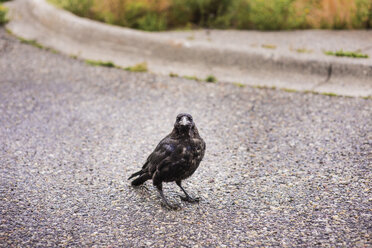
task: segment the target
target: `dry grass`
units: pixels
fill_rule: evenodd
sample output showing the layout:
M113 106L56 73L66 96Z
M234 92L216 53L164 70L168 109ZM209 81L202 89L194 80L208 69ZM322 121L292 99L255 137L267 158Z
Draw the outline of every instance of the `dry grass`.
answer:
M228 28L273 30L280 29L292 29L313 28L336 29L366 28L372 26L372 0L49 0L77 14L112 24L153 31L178 28L193 27Z
M371 18L372 12L372 0L297 0L295 3L296 9L298 10L297 14L301 13L305 13L306 25L310 28L333 29L341 29L364 28L368 26L369 18Z
M118 19L122 17L123 14L133 9L133 11L137 10L139 12L144 11L148 11L152 12L161 13L165 11L170 7L171 3L169 0L111 0L94 0L93 9L92 7L93 12L112 13L114 18Z
M312 7L311 11L307 17L307 20L310 26L316 28L329 28L333 27L338 28L352 28L352 18L355 14L356 10L356 1L344 0L323 0L318 3Z

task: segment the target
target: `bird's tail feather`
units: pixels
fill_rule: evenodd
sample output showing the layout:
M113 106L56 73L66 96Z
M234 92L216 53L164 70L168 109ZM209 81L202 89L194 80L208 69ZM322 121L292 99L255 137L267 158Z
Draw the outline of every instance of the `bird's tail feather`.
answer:
M142 174L142 175L131 182L132 185L134 186L138 186L142 184L146 181L152 177L148 174Z
M131 175L128 179L129 180L134 177L140 175L142 175L144 172L141 170Z

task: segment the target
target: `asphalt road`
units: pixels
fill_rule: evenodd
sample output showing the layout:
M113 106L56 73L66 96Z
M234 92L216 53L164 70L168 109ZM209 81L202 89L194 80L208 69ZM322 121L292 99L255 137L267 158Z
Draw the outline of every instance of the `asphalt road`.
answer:
M271 246L294 247L367 247L371 245L372 201L371 191L372 99L338 97L236 86L228 84L210 84L143 73L132 73L117 69L89 66L81 61L23 44L0 29L0 247L121 247L267 247ZM126 178L139 168L160 139L171 131L175 117L180 112L191 113L207 146L206 156L199 169L184 185L191 195L201 197L201 202L195 205L181 202L177 195L182 193L175 184L165 184L164 190L171 202L181 204L181 210L171 211L161 206L161 200L151 183L133 190Z
M9 8L10 21L6 26L13 33L25 39L36 40L45 46L67 55L75 55L82 59L110 61L123 68L146 62L150 71L162 75L177 74L181 76L194 76L203 79L212 74L222 82L238 82L246 85L272 87L306 92L331 93L344 96L365 97L372 97L372 59L343 57L325 55L324 51L355 51L372 56L372 30L310 30L259 32L260 31L218 30L147 32L110 25L75 16L67 11L55 7L46 0L14 0L6 3Z

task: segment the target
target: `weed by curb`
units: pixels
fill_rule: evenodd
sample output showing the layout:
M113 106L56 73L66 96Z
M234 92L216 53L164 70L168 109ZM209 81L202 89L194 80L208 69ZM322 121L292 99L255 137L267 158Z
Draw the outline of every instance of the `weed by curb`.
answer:
M111 61L103 61L97 60L99 61L93 60L85 60L85 63L89 65L96 66L100 66L104 67L122 69L127 71L136 72L146 72L148 71L147 64L146 62L140 63L133 66L128 67L124 68L119 66L115 64ZM77 58L76 56L73 58Z
M289 50L294 51L298 53L312 53L313 51L314 50L310 50L305 48L299 48L295 49L291 49Z
M14 35L9 29L5 30L10 34L16 37L21 43L30 45L43 50L49 51L56 54L60 54L58 53L60 52L52 48L46 47L37 42L36 40L32 39L26 39L19 36Z
M133 66L124 68L124 70L130 71L133 72L148 72L148 70L147 63L145 62L141 63L140 63Z
M189 80L193 80L198 82L203 81L201 79L195 76L184 76L182 77Z
M233 82L233 86L234 85L238 87L243 88L247 86L248 85L246 85L242 83L237 82Z
M172 77L179 77L179 75L175 73L171 73L173 72L169 73L169 76Z
M43 46L35 40L31 40L25 39L21 37L17 37L20 41L21 43L31 45L40 49L45 49L45 47Z
M211 83L216 83L217 82L217 78L215 76L211 75L210 75L206 77L205 81Z
M97 66L109 67L112 68L117 67L113 62L109 61L104 62L104 61L87 60L86 61L85 59L85 63L90 65Z
M366 54L364 54L357 52L347 51L343 51L342 49L335 52L331 51L324 51L324 54L333 56L344 57L361 58L368 58L370 57Z
M276 45L268 44L264 44L260 46L263 48L270 49L276 49L277 46Z

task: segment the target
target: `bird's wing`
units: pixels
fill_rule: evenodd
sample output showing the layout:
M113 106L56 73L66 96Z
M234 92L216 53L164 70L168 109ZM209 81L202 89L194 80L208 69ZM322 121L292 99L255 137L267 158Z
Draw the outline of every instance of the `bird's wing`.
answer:
M203 139L199 136L197 136L197 137L193 139L193 141L197 150L198 155L198 159L201 161L203 158L205 153L206 145Z
M149 156L147 159L146 164L148 164L150 171L155 171L158 165L162 164L163 161L169 159L172 155L176 148L176 146L172 141L172 140L166 137L161 141L155 149Z
M206 144L203 139L201 139L202 143L202 150L201 161L204 157L204 156L206 148Z

